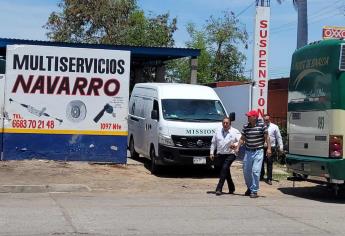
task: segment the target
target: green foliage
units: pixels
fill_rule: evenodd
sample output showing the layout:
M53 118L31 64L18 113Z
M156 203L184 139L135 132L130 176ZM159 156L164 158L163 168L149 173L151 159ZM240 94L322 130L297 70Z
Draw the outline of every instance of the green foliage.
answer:
M45 26L48 31L47 35L52 41L69 42L95 43L140 46L174 46L173 34L177 30L176 26L177 22L176 18L171 19L168 13L155 16L151 14L147 16L142 10L138 8L137 0L62 0L58 5L62 12L52 12ZM203 28L203 30L196 29L195 25L190 24L186 27L191 39L186 43L186 47L193 48L197 48L201 50L201 54L198 58L198 70L197 74L198 82L203 84L216 81L229 80L244 80L243 71L243 64L245 60L245 56L238 50L238 46L243 44L246 48L247 39L247 35L246 31L240 28L238 20L233 13L225 12L223 16L218 18L210 17ZM190 60L183 57L183 59L171 61L167 65L168 76L174 81L183 82L189 82L190 78ZM152 75L151 69L147 68L143 75Z
M168 62L166 66L167 78L172 81L175 82L184 83L188 83L189 81L191 71L190 70L190 60L186 58L181 58L183 59L177 59L169 61Z
M235 16L233 12L225 12L223 16L218 18L211 17L207 22L206 28L206 32L208 39L208 41L211 46L210 51L213 56L212 65L212 76L215 81L234 80L241 80L243 71L244 69L242 64L246 59L243 53L242 53L237 49L237 45L242 43L246 46L248 36L246 31L241 29L239 26L239 21Z
M138 8L136 0L62 0L58 5L62 12L54 12L49 16L48 21L44 27L49 31L47 34L48 38L54 41L69 42L97 43L123 45L144 46L174 46L173 34L176 30L176 18L170 20L168 13L156 16L145 16L144 12Z
M211 17L207 20L203 30L196 29L195 25L191 23L187 25L187 30L191 39L186 43L186 47L201 49L201 54L198 58L198 64L197 75L198 83L203 84L217 81L236 80L247 80L243 75L244 69L244 63L246 59L245 55L238 50L238 45L244 45L244 48L247 48L247 40L248 36L246 31L240 28L238 19L234 15L233 13L224 12L224 16L217 18ZM169 63L168 67L171 74L169 75L179 81L188 82L190 77L189 62L188 60L183 59L176 62Z
M186 47L191 48L196 48L201 50L200 56L198 58L198 68L197 73L198 83L203 84L213 82L211 75L211 63L212 57L207 49L207 39L205 34L201 31L197 31L194 24L190 23L187 26L187 31L192 39L186 43ZM168 76L175 79L175 81L180 82L189 83L190 77L190 60L185 58L170 61L167 65Z
M201 50L200 56L198 58L198 68L197 75L198 81L200 84L204 84L212 82L212 69L210 61L212 60L212 56L208 50L207 51L208 47L207 39L206 35L201 31L197 31L194 25L190 23L187 27L187 31L189 34L191 38L191 40L186 43L186 46L190 48L197 48Z

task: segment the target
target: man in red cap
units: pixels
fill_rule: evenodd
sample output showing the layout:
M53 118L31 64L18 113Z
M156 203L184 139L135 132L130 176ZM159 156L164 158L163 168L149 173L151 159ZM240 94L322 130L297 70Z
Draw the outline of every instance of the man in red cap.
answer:
M271 147L267 128L263 122L257 118L260 116L256 110L252 110L246 113L246 115L248 118L248 124L244 125L239 143L236 149L237 154L241 145L245 142L245 154L243 162L243 170L246 186L247 184L247 190L245 193L246 196L250 196L252 198L256 198L258 197L257 193L259 189L259 185L260 175L264 153L263 150L265 141L267 144L267 156L270 157L271 155Z

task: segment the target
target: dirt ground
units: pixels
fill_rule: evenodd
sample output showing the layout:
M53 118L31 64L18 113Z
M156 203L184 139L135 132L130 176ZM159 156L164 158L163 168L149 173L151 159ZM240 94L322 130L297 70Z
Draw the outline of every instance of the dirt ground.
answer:
M53 184L81 184L86 185L93 191L107 191L127 194L131 194L148 192L152 193L159 192L169 193L173 192L190 193L213 193L218 180L217 174L212 170L204 168L183 168L171 167L163 170L162 174L157 176L151 174L148 168L149 162L144 160L134 161L129 161L130 164L124 165L96 164L92 164L84 162L65 162L42 160L35 160L12 161L0 161L0 185L30 185ZM287 174L284 167L280 166L274 166L274 179L272 187L264 182L260 182L260 195L266 196L283 194L277 189L287 187L292 187L292 182L286 180ZM236 188L235 194L243 194L246 189L244 182L242 168L242 162L236 160L231 167L231 171ZM298 182L295 186L307 186L312 184L304 182ZM227 192L226 183L222 191Z

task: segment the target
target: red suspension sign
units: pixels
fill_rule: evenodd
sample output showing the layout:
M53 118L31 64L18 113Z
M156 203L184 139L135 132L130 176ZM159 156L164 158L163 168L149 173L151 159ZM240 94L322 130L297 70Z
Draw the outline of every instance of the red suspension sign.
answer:
M268 57L269 39L270 7L257 6L256 10L255 31L253 69L253 77L254 85L252 89L252 109L256 109L261 117L267 112L267 95L269 75L268 74Z

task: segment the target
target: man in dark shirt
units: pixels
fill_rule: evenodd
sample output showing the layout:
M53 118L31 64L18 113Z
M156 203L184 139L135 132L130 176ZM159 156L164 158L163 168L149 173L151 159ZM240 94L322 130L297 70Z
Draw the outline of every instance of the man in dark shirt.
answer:
M261 168L262 167L264 142L268 143L267 144L267 156L270 157L271 155L271 147L268 133L267 128L263 122L257 118L260 116L256 110L252 110L246 113L246 115L248 118L248 124L243 126L242 135L239 144L236 149L237 154L241 145L245 142L245 154L243 162L243 172L247 189L245 193L246 196L250 196L252 198L256 198L258 197L257 193L259 189L259 184Z

